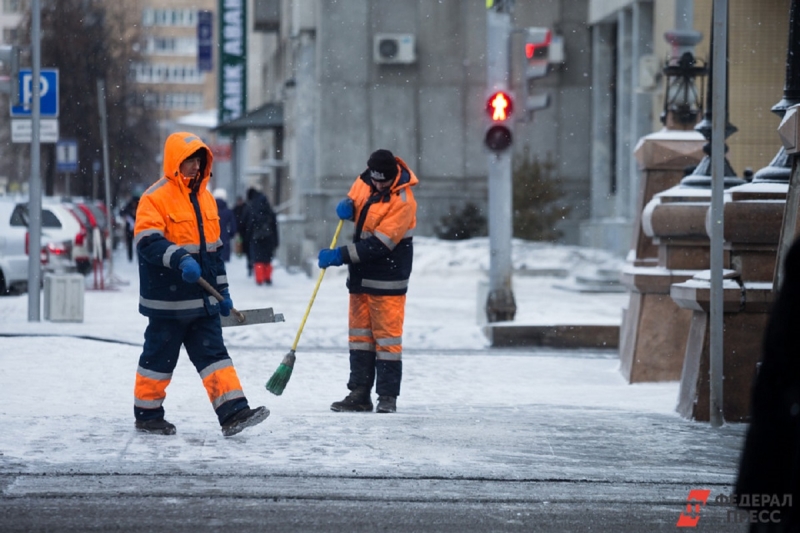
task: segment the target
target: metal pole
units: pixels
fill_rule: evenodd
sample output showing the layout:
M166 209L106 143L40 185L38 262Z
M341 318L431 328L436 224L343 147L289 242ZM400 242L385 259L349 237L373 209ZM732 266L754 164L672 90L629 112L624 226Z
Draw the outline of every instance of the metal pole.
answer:
M238 157L239 155L239 136L238 132L233 132L231 136L231 175L233 183L233 188L237 197L240 193L240 191L243 191L243 196L246 195L246 191L240 175L240 161Z
M486 314L488 322L508 321L514 319L516 308L512 287L511 241L513 233L512 210L512 171L511 148L502 152L488 154L488 215L490 255L489 292L486 304ZM511 19L507 4L503 9L487 9L487 80L490 91L509 89L509 40L511 32Z
M102 140L105 201L107 211L106 222L106 227L110 240L112 235L112 215L110 185L110 171L108 141L107 124L107 114L104 79L97 79L97 93L101 132ZM107 242L105 248L109 251L108 256L109 267L108 276L110 281L113 281L113 253L110 253L112 242Z
M40 260L42 216L41 212L42 200L42 187L40 171L40 109L41 35L41 12L39 0L32 0L31 6L32 26L31 34L32 58L32 98L31 167L29 187L29 201L28 205L29 219L29 249L28 296L28 322L40 322L41 258Z
M719 427L724 423L723 412L723 276L724 193L725 129L727 119L726 106L727 90L727 37L728 7L727 0L713 0L713 37L714 47L712 61L712 76L713 80L711 158L712 180L710 260L711 275L710 328L710 422L713 427Z

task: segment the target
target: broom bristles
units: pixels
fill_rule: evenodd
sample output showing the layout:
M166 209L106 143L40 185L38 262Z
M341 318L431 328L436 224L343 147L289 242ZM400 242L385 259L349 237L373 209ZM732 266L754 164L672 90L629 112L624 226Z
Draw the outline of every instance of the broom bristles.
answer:
M293 352L289 352L285 357L273 375L268 381L265 388L270 392L276 395L281 395L291 377L295 360L295 356Z

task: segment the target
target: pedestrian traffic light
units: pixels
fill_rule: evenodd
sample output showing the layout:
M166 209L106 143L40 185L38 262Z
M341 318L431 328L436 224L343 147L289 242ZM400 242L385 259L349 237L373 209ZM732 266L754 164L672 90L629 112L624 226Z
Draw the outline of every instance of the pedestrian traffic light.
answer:
M550 28L538 27L531 27L526 29L525 55L527 60L526 77L530 79L542 77L546 76L548 72L549 54L549 49L552 38L552 34Z
M513 98L509 92L501 90L493 93L489 96L486 102L486 110L489 120L489 124L486 131L485 138L485 145L491 150L495 152L501 152L507 149L512 143L512 126L511 119L514 107Z
M525 69L525 110L531 112L543 109L549 106L550 101L549 92L534 87L534 80L547 76L550 68L550 49L553 39L551 29L544 27L528 27L525 32L525 58L526 62Z
M19 87L20 49L16 46L4 45L0 47L0 63L2 63L2 75L0 75L0 92L9 94L9 99L12 107L20 104Z

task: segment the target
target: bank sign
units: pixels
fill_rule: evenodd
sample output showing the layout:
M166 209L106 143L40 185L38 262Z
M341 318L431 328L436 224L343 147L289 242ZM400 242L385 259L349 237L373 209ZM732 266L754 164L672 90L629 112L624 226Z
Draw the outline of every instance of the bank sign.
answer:
M219 52L218 124L221 125L242 116L246 111L246 88L247 84L246 59L246 0L219 0L220 21L219 26L220 36L219 41L220 45Z

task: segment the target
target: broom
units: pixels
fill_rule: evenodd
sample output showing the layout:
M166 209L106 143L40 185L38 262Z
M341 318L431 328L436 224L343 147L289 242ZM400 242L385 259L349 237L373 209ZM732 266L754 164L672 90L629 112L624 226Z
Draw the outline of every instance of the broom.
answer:
M266 389L270 392L276 395L281 395L285 388L291 376L296 358L295 352L302 332L319 288L325 273L326 269L322 268L320 272L317 282L306 310L301 322L293 344L290 350L284 357L278 368L266 384ZM330 248L334 248L343 225L343 220L339 220L336 230L331 243Z

